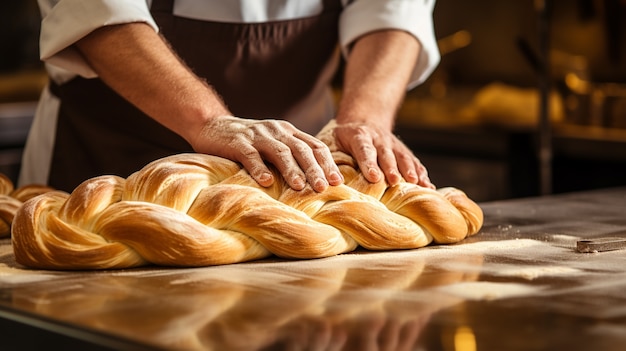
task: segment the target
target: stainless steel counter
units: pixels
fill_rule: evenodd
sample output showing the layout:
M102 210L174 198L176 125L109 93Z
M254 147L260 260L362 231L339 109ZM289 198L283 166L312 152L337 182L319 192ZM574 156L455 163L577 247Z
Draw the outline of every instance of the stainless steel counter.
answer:
M0 249L0 344L1 349L41 349L54 345L60 349L134 350L153 349L198 350L558 350L622 350L626 342L626 250L579 254L575 249L577 239L618 235L626 238L626 188L604 190L483 203L485 223L481 233L454 246L432 246L417 250L388 252L357 252L326 259L302 261L267 260L243 264L195 269L153 268L100 272L51 272L26 270L14 263L9 241L5 239Z

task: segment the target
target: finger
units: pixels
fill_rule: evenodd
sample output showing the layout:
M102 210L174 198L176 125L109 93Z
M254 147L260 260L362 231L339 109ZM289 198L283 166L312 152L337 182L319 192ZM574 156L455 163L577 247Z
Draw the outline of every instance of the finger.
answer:
M291 125L287 123L280 123L280 121L268 121L264 123L253 124L250 129L252 130L254 135L251 139L252 146L258 151L261 157L274 165L288 185L295 190L302 190L306 184L306 178L293 156L290 148L280 140L285 138L289 134L287 131Z
M266 154L266 158L273 164L274 164L290 187L295 190L302 190L306 185L307 180L304 172L303 172L295 158L293 157L291 149L282 143L281 145L274 148L276 151Z
M419 179L417 183L418 185L433 189L436 189L436 187L430 180L427 169L419 160L420 159L415 158L415 168Z
M344 179L338 167L328 146L318 139L305 133L300 133L295 137L297 137L305 142L311 150L316 164L322 169L324 177L329 184L335 186L342 184Z
M274 165L278 170L290 187L295 190L303 190L306 184L306 177L297 161L294 157L290 148L283 143L274 139L265 139L265 140L257 142L253 145L259 152L263 158L264 158Z
M314 190L320 192L325 191L329 184L322 168L319 164L312 149L308 144L301 140L296 138L293 138L289 145L294 157L302 170L303 170L307 180Z
M332 327L329 321L323 320L318 320L309 324L312 331L309 335L306 345L309 347L305 348L312 351L321 350L329 350L332 334Z
M382 180L383 173L378 166L377 156L377 152L371 137L362 135L358 135L353 140L354 145L351 145L352 155L356 160L362 173L367 180L373 183L376 183Z
M393 319L389 319L386 324L382 327L378 337L379 345L379 351L393 351L397 350L400 338L401 326L399 322Z
M270 187L274 182L274 177L272 173L265 164L259 153L255 148L248 144L240 145L241 156L236 158L248 172L255 181L260 185L264 187Z
M323 170L317 162L313 153L309 145L301 139L308 137L311 141L316 139L294 127L291 123L284 121L268 121L255 130L259 137L258 147L263 149L262 154L264 156L277 167L290 187L296 190L303 190L307 181L317 191L323 191L328 187L328 183L325 177Z
M363 316L363 319L356 322L354 333L354 340L349 340L348 343L350 346L355 345L357 350L371 351L379 350L378 339L385 322L384 318L377 316Z
M344 350L348 339L348 333L345 328L346 327L340 326L334 326L332 334L330 339L328 343L327 351L337 351Z
M434 189L436 188L431 182L429 178L427 169L426 168L417 157L415 157L411 150L402 143L400 145L396 150L395 156L398 164L398 168L402 176L407 182Z
M391 148L386 146L387 145L383 145L378 147L378 153L379 155L378 160L381 168L389 184L393 186L399 183L402 179L400 172L398 168L398 164L396 159L396 155Z
M417 320L413 320L406 323L402 328L399 341L394 350L401 351L407 351L414 350L419 340L419 338L425 326L429 320L430 316L426 315L427 316L420 316Z
M417 184L420 179L417 172L417 168L419 161L414 157L412 153L401 152L397 152L395 155L398 163L398 168L401 174L405 181L413 184Z

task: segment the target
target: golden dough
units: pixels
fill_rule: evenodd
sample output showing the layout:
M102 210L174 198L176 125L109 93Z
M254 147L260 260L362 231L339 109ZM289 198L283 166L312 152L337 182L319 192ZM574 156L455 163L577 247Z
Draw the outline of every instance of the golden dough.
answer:
M385 250L418 248L432 243L454 243L478 232L483 222L482 210L460 190L452 188L434 190L407 183L389 187L385 182L370 184L360 173L351 157L338 151L330 144L337 162L346 180L345 184L331 187L319 194L308 185L303 191L294 191L282 180L267 188L260 187L237 163L218 157L201 154L179 154L154 161L126 179L114 176L100 176L85 181L70 194L56 191L35 197L22 205L13 222L12 239L16 261L28 267L50 269L102 269L135 267L150 264L170 266L204 266L242 262L275 255L280 257L303 259L326 257L351 251L360 246L372 250ZM333 130L326 128L319 136L326 136ZM275 179L283 180L280 174L275 171Z
M31 198L41 194L53 190L49 187L41 185L29 185L15 189L11 180L5 175L0 173L0 238L9 236L11 232L11 227L14 217L22 203Z

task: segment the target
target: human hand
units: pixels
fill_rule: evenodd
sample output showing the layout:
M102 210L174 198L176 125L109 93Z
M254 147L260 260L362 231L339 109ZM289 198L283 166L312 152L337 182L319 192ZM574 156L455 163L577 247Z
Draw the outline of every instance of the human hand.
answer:
M239 162L261 186L269 187L275 180L264 160L274 165L282 175L290 187L296 190L302 190L307 182L318 192L324 191L329 185L340 185L343 181L343 177L334 161L330 151L326 145L316 138L299 130L288 122L277 120L256 120L246 119L230 116L222 116L211 120L205 125L192 144L195 151L227 158Z
M384 177L390 185L395 185L403 179L407 182L434 189L436 188L430 181L426 168L407 146L392 133L386 129L359 122L338 123L334 130L335 139L339 150L350 154L357 162L362 173L368 181L375 183L381 181Z

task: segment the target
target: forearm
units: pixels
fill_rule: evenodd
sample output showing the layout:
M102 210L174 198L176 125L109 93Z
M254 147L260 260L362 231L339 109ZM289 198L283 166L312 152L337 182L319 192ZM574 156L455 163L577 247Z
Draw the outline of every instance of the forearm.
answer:
M396 113L403 100L411 73L415 65L420 49L419 42L411 35L403 31L391 30L385 30L371 33L359 39L354 45L348 58L345 71L343 91L337 114L337 123L364 122L388 130L392 130Z
M396 113L405 95L410 76L415 65L421 48L419 43L411 34L396 30L385 30L366 35L357 40L347 60L342 97L336 118L337 124L333 132L339 149L350 154L356 159L363 174L371 182L378 182L385 178L389 184L394 185L403 180L427 187L434 188L428 177L427 170L413 154L411 150L393 134L393 130Z
M127 24L100 28L78 42L77 47L101 79L114 90L148 115L187 140L197 152L228 158L241 163L257 182L263 186L270 186L275 180L264 161L274 164L292 188L300 190L309 182L316 191L323 191L330 184L339 185L343 180L328 148L320 141L283 121L266 121L242 119L233 116L210 86L193 74L151 27L142 23Z
M121 25L109 26L98 29L79 41L76 45L85 58L103 81L119 94L152 118L178 134L193 144L203 126L212 118L230 114L215 92L204 82L192 73L172 51L161 37L149 26L143 23L130 23Z

